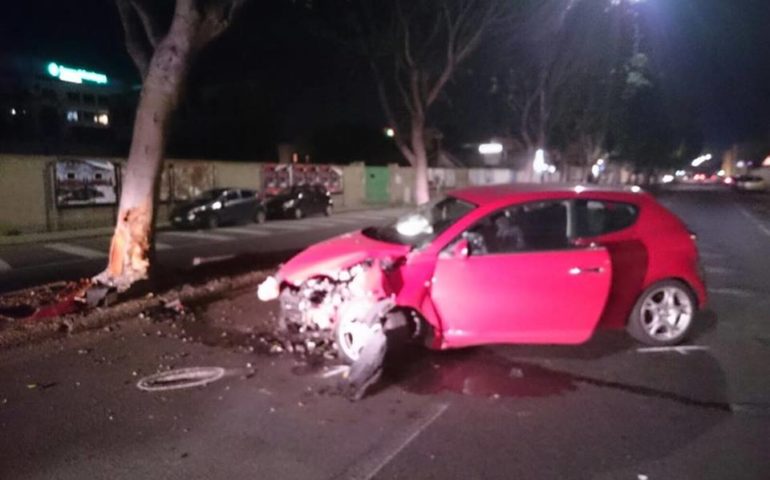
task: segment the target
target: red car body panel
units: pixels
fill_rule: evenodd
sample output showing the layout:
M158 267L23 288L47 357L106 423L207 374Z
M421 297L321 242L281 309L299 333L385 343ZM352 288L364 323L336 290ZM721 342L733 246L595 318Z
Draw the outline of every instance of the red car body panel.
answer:
M377 241L367 237L359 232L354 232L339 236L311 246L284 264L280 271L281 280L297 285L314 276L331 276L341 269L354 265L370 258L400 257L406 254L409 250L408 246Z
M393 294L396 305L417 311L433 330L428 346L441 349L492 343L547 343L572 344L586 341L598 326L623 327L634 304L645 289L660 280L679 279L692 289L700 308L706 304L706 290L698 271L698 255L694 240L681 221L647 194L638 190L546 185L505 185L467 188L448 194L478 206L422 248L413 250L410 246L373 240L360 232L349 234L312 246L289 261L278 273L281 281L296 285L313 276L326 275L369 259L399 260L397 268L385 269L383 280L387 284L382 290ZM473 256L451 256L448 251L461 234L481 218L504 207L538 201L585 199L633 204L639 212L636 221L626 228L596 237L573 239L573 248Z
M577 250L477 256L465 258L438 258L431 295L444 324L442 329L446 348L491 343L582 343L591 336L602 312L610 285L611 269L609 257L603 247Z

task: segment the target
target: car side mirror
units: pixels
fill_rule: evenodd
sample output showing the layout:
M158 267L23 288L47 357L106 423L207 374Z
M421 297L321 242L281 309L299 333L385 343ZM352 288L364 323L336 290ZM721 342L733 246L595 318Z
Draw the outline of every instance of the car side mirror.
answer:
M464 238L457 241L451 248L451 254L453 258L457 258L464 259L468 257L470 253L469 247L469 243L467 239Z

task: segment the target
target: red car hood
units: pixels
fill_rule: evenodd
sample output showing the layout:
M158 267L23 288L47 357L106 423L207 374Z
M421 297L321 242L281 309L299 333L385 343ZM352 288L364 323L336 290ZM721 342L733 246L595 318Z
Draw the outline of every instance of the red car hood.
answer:
M347 268L368 258L384 258L405 255L410 250L409 246L378 241L365 236L360 231L345 234L311 246L295 256L282 266L278 273L281 280L297 285L311 277L319 275L332 275L341 269Z

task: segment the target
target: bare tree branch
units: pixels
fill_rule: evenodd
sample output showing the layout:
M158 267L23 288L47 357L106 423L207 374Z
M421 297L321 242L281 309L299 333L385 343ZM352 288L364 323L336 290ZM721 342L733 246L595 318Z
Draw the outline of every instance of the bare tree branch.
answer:
M139 72L141 78L145 77L147 73L152 53L142 37L142 30L138 24L135 11L132 4L129 0L115 0L121 21L124 28L126 48L128 52Z
M219 1L212 1L203 12L202 22L200 31L199 40L203 44L208 43L223 34L231 25L238 12L245 4L247 0L221 0Z
M157 15L153 15L148 9L148 5L144 1L136 0L132 0L131 5L133 6L137 16L141 22L145 32L147 40L152 47L156 48L159 42L161 41L165 34L159 21Z

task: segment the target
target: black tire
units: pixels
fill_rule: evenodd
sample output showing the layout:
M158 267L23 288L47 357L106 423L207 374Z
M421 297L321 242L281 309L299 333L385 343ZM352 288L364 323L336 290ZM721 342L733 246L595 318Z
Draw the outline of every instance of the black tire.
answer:
M301 219L304 217L304 213L299 207L294 209L294 218L297 220Z
M654 346L667 346L679 344L686 339L693 326L697 309L697 302L695 296L689 286L679 280L665 280L654 284L644 291L635 304L629 317L626 329L633 338L642 343ZM689 315L686 325L681 330L671 334L671 338L662 338L651 333L650 329L656 330L652 325L655 321L654 316L645 306L645 301L650 300L656 305L656 300L664 289L677 293L674 303L679 303L678 308L690 313L681 313L676 320L677 324L684 319L684 315ZM664 328L671 329L670 325L662 324ZM689 302L689 307L684 303Z
M327 205L324 210L324 215L327 216L327 217L332 215L333 209L332 205Z
M206 223L206 225L208 229L214 229L218 228L220 224L219 219L216 215L211 215L207 218Z
M266 212L262 210L258 210L254 216L254 222L258 224L262 224L266 222Z

